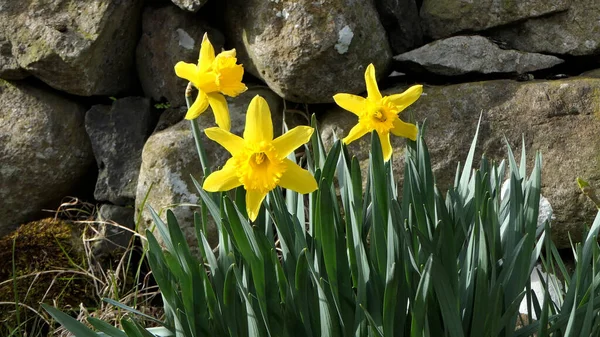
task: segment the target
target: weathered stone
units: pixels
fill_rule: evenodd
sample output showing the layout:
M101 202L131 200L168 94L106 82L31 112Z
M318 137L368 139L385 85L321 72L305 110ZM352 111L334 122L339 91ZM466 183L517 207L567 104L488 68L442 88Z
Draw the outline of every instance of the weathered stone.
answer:
M144 143L151 132L155 119L152 114L149 99L138 97L128 97L114 101L112 106L104 105L93 106L86 114L85 121L86 130L90 138L99 172L94 193L95 199L101 201L109 201L114 204L123 206L133 205L136 194L137 180L141 163L141 156Z
M386 31L393 53L397 54L405 52L423 44L423 36L418 9L415 0L376 0L375 3L381 22Z
M544 15L568 9L571 2L576 0L562 0L550 1L542 0L520 1L507 1L485 0L472 1L454 0L423 0L420 12L424 34L435 39L449 36L461 31L478 31L497 26L504 25L525 19Z
M151 215L147 208L151 207L164 216L166 209L171 209L177 217L179 224L187 238L191 247L197 247L193 219L193 213L199 211L197 204L199 200L198 193L190 177L192 175L199 181L202 177L202 171L195 145L189 121L184 120L176 124L154 134L147 140L142 156L142 163L138 181L136 203L136 212L142 212L141 226L150 227L152 223ZM234 99L228 99L232 127L231 132L241 135L244 128L247 109L250 101L254 96L259 95L266 99L270 107L275 126L274 130L277 134L281 129L283 104L281 99L271 91L263 87L252 88ZM210 140L203 135L202 139L211 168L214 170L223 165L230 156L228 152L216 143ZM201 129L215 125L213 113L210 109L197 119ZM210 244L215 244L217 240L216 228L212 226L206 234Z
M295 102L314 103L333 102L332 96L337 92L359 93L365 90L364 83L364 70L369 63L374 63L380 77L386 73L392 57L384 29L379 21L377 13L371 1L331 0L304 0L294 1L233 0L227 2L228 34L238 52L239 59L248 72L264 80L271 89L287 100Z
M56 208L60 199L69 194L78 184L93 162L93 155L89 140L84 128L84 108L56 94L32 86L12 83L0 79L0 201L0 237L15 229L19 224L35 219L44 208Z
M500 73L515 73L520 74L548 68L564 62L555 56L501 49L485 37L477 36L457 36L433 42L422 47L394 57L400 64L410 68L424 69L429 72L440 75L451 76L473 73L487 74Z
M56 89L83 96L98 95L115 95L129 90L136 78L132 69L142 0L121 1L117 0L88 2L82 1L59 0L41 4L39 0L24 0L22 1L4 1L0 13L0 31L4 30L6 39L10 42L12 56L19 66Z
M12 54L12 45L2 34L0 31L0 78L8 80L18 80L26 78L28 74L25 70L21 69L16 60Z
M179 60L191 63L197 63L202 37L206 31L217 52L221 50L224 42L222 34L206 25L194 15L183 11L173 6L160 8L148 7L143 11L142 26L142 35L136 49L136 65L141 84L145 94L158 102L165 97L172 107L177 107L185 105L184 93L187 82L175 75L174 66Z
M105 257L109 256L117 251L123 251L129 246L133 231L135 228L134 216L135 218L135 211L133 207L127 207L105 204L100 207L96 220L98 224L97 235L94 239L92 254L96 258L101 260Z
M573 0L568 11L547 16L527 20L523 22L493 30L490 34L511 48L526 51L559 54L565 54L577 56L588 55L600 55L600 6L600 2L593 0Z
M193 12L197 12L208 0L171 0L172 2L180 8L187 11Z
M600 67L599 69L595 69L588 71L585 72L580 75L580 76L585 77L600 78Z
M594 205L579 191L575 179L579 176L587 180L593 185L600 181L599 161L600 133L600 79L574 77L566 80L519 82L506 80L469 83L439 87L425 87L423 96L400 115L405 119L412 115L417 122L427 119L426 140L439 187L445 189L453 183L457 162L465 160L480 114L483 114L476 159L483 153L492 160L506 159L505 136L515 151L519 152L523 135L531 162L535 151L541 151L544 161L542 176L543 194L549 201L557 218L552 225L554 242L561 248L570 247L568 232L575 242L580 241L583 226L592 222L597 211ZM330 145L333 132L342 138L356 122L356 116L337 108L326 114L321 122L324 139ZM370 137L365 137L350 145L350 153L357 156L365 167L370 145ZM404 140L393 137L395 172L402 177ZM404 88L386 90L387 94L401 92Z

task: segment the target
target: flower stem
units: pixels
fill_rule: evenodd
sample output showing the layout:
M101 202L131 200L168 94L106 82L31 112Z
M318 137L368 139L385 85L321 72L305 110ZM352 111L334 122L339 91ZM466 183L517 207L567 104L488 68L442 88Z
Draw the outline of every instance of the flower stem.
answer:
M191 120L192 131L194 138L196 147L202 168L203 172L202 182L204 178L210 174L210 168L208 164L207 156L203 144L201 137L201 132L196 119ZM192 104L192 83L190 82L187 87L185 93L185 98L188 110Z

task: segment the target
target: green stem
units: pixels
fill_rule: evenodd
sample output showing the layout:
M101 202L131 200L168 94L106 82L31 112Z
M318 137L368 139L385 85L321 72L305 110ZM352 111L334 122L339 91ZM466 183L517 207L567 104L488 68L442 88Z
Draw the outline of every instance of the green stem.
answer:
M202 182L204 178L210 174L210 168L208 164L208 161L201 137L201 132L196 119L192 119L194 120L190 120L191 125L196 147L202 168L203 173ZM191 95L192 90L192 86L191 81L186 89L185 96L187 108L189 109L193 103Z

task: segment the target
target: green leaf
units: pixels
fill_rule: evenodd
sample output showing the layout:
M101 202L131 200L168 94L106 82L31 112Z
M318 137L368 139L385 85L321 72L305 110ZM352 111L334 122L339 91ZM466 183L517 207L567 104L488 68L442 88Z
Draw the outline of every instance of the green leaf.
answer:
M46 304L42 303L41 305L53 318L67 329L78 337L98 337L97 333L88 328L82 323L78 321L70 316L55 308ZM117 335L113 337L118 337Z
M119 329L106 322L92 317L88 317L87 319L88 321L93 327L109 336L114 337L127 337L126 333ZM96 337L98 337L97 334Z

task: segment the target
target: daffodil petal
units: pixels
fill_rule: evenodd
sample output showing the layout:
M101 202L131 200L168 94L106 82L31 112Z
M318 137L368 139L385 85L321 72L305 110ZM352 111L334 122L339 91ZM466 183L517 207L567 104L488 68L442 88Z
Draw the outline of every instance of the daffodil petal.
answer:
M278 157L281 159L285 158L297 148L304 144L308 142L314 131L313 127L305 126L298 126L277 138L273 140L272 144L275 148L277 152Z
M383 157L384 161L388 161L391 157L393 151L390 140L390 135L387 131L386 133L378 133L378 134L381 144L383 155Z
M226 191L230 190L241 185L242 184L237 174L237 168L234 164L234 159L229 159L221 170L216 171L210 174L205 180L203 184L203 189L209 192Z
M186 114L185 119L192 120L196 118L204 112L205 112L209 104L209 102L207 96L203 91L199 91L196 99L192 105L188 110Z
M248 108L246 119L245 130L243 136L245 140L255 144L259 144L263 141L269 142L273 140L273 128L270 110L267 101L262 97L257 95L252 100Z
M230 117L227 102L223 95L219 93L208 93L207 95L208 101L212 109L215 119L217 125L224 130L229 131L230 129Z
M370 131L363 125L360 122L352 128L349 133L343 140L344 144L348 144L360 138Z
M419 99L423 91L422 85L414 85L402 93L393 95L387 96L387 99L394 105L398 107L400 112L407 107L412 104L418 99Z
M349 94L344 93L340 93L333 96L334 101L341 107L346 110L351 112L358 116L361 116L365 110L365 103L366 99L360 96Z
M233 156L235 156L241 152L244 148L245 144L244 139L223 129L219 127L212 127L204 130L205 133L208 138L216 142L223 147Z
M283 159L286 166L286 169L280 179L279 184L281 187L295 191L302 194L311 193L317 189L317 183L313 175L308 171L302 168L292 161L288 159Z
M231 67L220 69L219 88L220 92L226 95L231 97L235 97L247 90L246 85L242 82L244 69L242 65L236 64Z
M196 86L197 81L198 77L198 67L194 64L184 62L180 61L175 65L174 69L177 76L181 78L185 79L191 82Z
M259 190L251 189L246 191L246 205L248 216L251 221L255 221L258 215L260 208L262 202L266 196L268 192L263 192Z
M205 33L201 44L199 59L198 67L201 72L206 72L211 67L213 62L215 58L215 51L213 46L208 38L207 33Z
M375 68L373 64L369 64L365 72L365 79L367 90L368 95L368 99L378 101L382 99L382 96L378 88L376 76Z
M390 130L394 135L411 139L411 140L415 141L418 133L418 129L416 125L409 123L403 121L396 117L393 124L394 127Z

